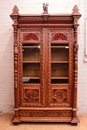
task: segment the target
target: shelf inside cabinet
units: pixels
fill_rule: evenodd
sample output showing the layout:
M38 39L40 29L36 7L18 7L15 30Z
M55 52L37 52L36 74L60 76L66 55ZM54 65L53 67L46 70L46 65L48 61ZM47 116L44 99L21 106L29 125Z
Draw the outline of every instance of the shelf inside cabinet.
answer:
M69 79L69 77L51 77L51 79Z
M66 62L64 61L69 61L69 49L63 48L65 47L59 48L59 45L57 48L55 45L55 48L51 48L51 61L62 61Z
M23 79L40 79L40 77L23 77Z
M23 61L23 63L40 63L40 61Z
M24 46L21 48L38 48L39 50L40 46L40 45L36 46Z
M33 61L37 62L40 61L40 49L38 48L35 47L37 46L32 47L28 47L26 45L23 49L22 54L23 52L23 62L28 62L26 61L35 62Z
M69 61L51 61L51 63L69 63Z
M69 71L68 68L69 64L65 63L66 64L62 63L58 64L59 63L55 63L51 64L51 77L68 77L69 73L68 75Z
M40 77L40 64L39 63L33 64L35 63L29 63L25 64L24 62L23 67L23 77Z
M68 49L70 47L66 46L51 46L51 48L61 48Z
M24 83L40 83L40 77L24 77L22 78L23 82Z

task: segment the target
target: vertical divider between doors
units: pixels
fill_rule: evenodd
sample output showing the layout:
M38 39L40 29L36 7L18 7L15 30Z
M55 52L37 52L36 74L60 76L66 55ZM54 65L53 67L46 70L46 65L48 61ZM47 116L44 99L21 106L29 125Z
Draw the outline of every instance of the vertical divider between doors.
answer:
M43 106L46 107L47 107L48 93L48 70L49 72L48 67L48 29L47 28L43 28L43 51L44 63L44 67L43 65L44 69L43 67L44 75L44 80L43 83L44 81L43 90Z
M46 101L45 97L46 93L46 79L45 81L46 77L45 73L46 63L46 54L45 56L46 50L46 46L45 48L46 42L46 34L45 36L46 32L46 30L47 29L43 28L43 107L47 106L46 105Z
M46 103L47 108L48 107L50 103L50 91L51 77L51 56L50 43L49 39L50 41L50 35L49 30L50 29L46 28L46 44L45 48L46 52L45 54L46 56L45 55L46 59L46 67L45 65L46 69L45 67L46 75L46 80L45 78L46 84L46 97L45 95Z

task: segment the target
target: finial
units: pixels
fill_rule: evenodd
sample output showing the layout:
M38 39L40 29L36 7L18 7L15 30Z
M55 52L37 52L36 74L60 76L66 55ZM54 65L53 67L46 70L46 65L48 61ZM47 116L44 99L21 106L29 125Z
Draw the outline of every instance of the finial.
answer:
M43 14L48 14L48 6L49 4L48 3L44 4L46 3L43 3Z
M77 11L79 11L78 7L79 6L75 5L72 10L73 10L73 13L71 14L81 14Z
M17 6L15 5L13 9L13 13L11 14L19 14L18 10L19 12L19 10Z

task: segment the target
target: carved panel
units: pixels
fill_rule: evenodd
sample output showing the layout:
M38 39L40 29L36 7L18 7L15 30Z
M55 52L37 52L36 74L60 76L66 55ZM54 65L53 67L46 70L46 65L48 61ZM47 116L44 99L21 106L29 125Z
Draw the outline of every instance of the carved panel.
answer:
M24 33L23 36L23 41L39 41L39 34L38 33L34 33L30 32L32 33Z
M67 33L52 33L52 41L57 40L67 40L67 36L68 38Z
M48 111L48 112L47 116L52 117L68 117L72 116L72 111Z
M20 111L20 116L33 117L43 117L44 115L44 111Z
M24 89L24 102L27 103L38 103L39 101L39 89L26 89L28 88Z
M56 111L51 110L47 111L38 110L34 111L33 110L29 111L22 111L24 110L20 111L20 116L31 117L45 117L45 115L48 117L71 117L72 115L72 111L66 111L64 110L65 111L60 111L54 110Z
M62 103L67 102L67 89L52 89L52 103L61 103L64 102Z

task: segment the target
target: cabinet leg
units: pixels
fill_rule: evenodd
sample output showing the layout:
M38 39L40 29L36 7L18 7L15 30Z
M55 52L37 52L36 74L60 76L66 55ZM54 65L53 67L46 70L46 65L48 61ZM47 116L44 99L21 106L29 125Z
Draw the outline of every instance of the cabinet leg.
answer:
M12 123L17 124L21 123L20 122L19 118L14 116L12 120Z
M73 125L78 125L76 124L80 122L77 116L76 118L72 118L71 123Z

